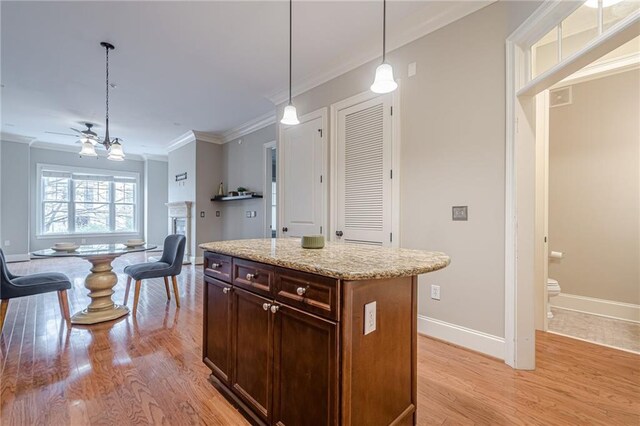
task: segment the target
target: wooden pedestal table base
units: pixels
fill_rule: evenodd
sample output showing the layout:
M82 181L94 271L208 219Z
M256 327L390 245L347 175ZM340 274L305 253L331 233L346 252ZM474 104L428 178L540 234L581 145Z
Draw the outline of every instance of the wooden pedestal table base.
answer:
M113 320L129 314L129 310L127 306L119 305L115 304L111 298L114 293L113 289L118 281L117 275L113 272L111 263L119 255L105 255L99 256L83 257L92 264L91 273L85 278L85 286L89 291L88 296L92 299L87 308L73 315L71 319L72 324L81 324L88 325Z

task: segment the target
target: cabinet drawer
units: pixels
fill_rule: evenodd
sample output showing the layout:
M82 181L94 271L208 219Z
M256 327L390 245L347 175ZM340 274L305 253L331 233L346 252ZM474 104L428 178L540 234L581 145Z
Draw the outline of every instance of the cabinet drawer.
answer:
M274 268L271 266L246 260L233 258L233 284L245 289L249 290L266 297L272 297L274 282Z
M205 274L230 283L231 281L232 261L232 257L210 252L204 252L204 272Z
M281 268L277 268L276 272L275 289L275 296L276 300L314 314L335 320L338 320L339 295L339 284L338 280L327 277Z

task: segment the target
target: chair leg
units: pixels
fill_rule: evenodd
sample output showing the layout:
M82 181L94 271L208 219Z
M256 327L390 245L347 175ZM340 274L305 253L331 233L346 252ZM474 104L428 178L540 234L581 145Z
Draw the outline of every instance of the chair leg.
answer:
M178 285L176 280L176 276L172 276L173 289L175 297L176 305L176 307L180 308L180 303L178 289Z
M2 329L6 315L8 308L9 303L9 299L3 299L2 301L1 299L0 310L0 331L1 333Z
M58 296L61 313L63 317L66 321L70 321L70 316L68 303L67 292L66 290L61 290L57 292Z
M136 314L137 310L141 285L142 280L136 280L135 285L134 300L134 304L133 309L134 315Z
M132 278L133 277L129 276L127 278L126 288L125 290L124 303L122 304L127 305L129 294Z
M169 278L165 276L164 279L165 288L168 301L169 300L171 300L170 289L168 279Z

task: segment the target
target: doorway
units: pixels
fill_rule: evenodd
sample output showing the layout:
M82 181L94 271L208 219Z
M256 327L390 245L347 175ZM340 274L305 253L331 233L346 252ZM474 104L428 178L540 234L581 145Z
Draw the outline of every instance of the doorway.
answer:
M590 3L545 1L507 40L506 90L507 94L506 115L506 182L505 273L505 362L517 369L535 369L535 335L536 317L542 313L544 293L541 283L542 270L541 263L547 261L540 248L547 250L544 233L539 225L540 199L536 183L538 163L536 159L536 96L550 87L628 42L640 34L640 13L638 2L617 2L626 8L626 14L614 14L614 19L608 23L604 19L610 13L603 10L606 3L596 2L596 29L592 36L565 55L561 47L564 39L561 25L578 9ZM535 73L531 63L536 58L531 46L553 31L556 35L556 59L549 68L539 73Z
M265 238L276 238L277 234L277 207L278 203L277 182L277 151L276 142L272 141L264 144L263 149L264 179L264 185L263 190L265 218L263 228Z

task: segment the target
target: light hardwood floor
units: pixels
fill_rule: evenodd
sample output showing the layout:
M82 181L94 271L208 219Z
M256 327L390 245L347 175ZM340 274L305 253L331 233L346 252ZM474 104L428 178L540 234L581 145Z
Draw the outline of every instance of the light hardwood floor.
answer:
M1 357L1 425L161 424L182 425L192 424L229 425L246 424L243 418L207 381L208 371L201 360L202 304L202 276L200 267L185 267L178 280L182 308L167 301L163 280L150 280L143 285L137 317L128 316L118 321L89 327L73 327L69 330L62 322L55 293L20 299L11 302L0 340ZM418 419L420 425L445 424L640 425L640 356L541 332L537 337L538 369L533 372L514 371L499 361L424 337L419 338ZM86 306L88 299L82 283L90 264L78 259L42 260L10 265L11 272L23 274L52 270L63 271L73 279L74 287L69 293L72 313ZM119 302L123 301L125 277L121 271L127 264L144 261L146 255L132 254L116 260L115 267L120 279L114 298Z

